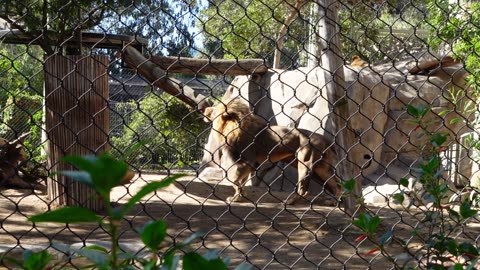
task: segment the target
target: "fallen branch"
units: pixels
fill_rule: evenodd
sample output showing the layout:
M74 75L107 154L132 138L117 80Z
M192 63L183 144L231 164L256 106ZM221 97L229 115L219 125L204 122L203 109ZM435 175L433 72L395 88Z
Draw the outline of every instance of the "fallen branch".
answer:
M207 107L211 105L206 96L201 94L190 87L185 85L176 79L167 77L165 70L164 70L152 61L146 58L137 50L130 46L126 46L123 51L123 57L127 65L138 72L142 76L148 80L149 82L182 101L191 106L202 111Z

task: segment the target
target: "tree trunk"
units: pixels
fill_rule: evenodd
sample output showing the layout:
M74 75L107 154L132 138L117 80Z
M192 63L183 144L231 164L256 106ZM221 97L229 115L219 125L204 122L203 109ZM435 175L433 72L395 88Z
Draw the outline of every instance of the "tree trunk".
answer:
M109 114L108 103L108 77L107 68L109 61L108 56L68 56L54 55L47 58L44 65L45 75L46 122L46 131L48 135L48 144L47 151L49 172L55 172L75 169L61 160L65 155L79 155L98 154L108 150ZM64 206L79 205L97 211L103 209L104 205L93 190L84 185L57 174L47 179L47 187L49 199L53 202L53 206Z
M321 58L322 62L322 68L326 70L325 87L327 91L328 99L331 106L331 110L333 119L336 150L339 157L347 157L340 160L337 167L337 174L343 182L353 178L356 182L353 196L346 197L345 204L346 212L352 216L357 212L356 197L362 195L362 190L359 167L354 164L351 151L349 151L355 143L355 136L348 124L348 120L350 116L348 105L348 99L344 85L344 62L341 56L341 50L339 38L338 6L340 2L333 0L321 0L319 33L322 52Z

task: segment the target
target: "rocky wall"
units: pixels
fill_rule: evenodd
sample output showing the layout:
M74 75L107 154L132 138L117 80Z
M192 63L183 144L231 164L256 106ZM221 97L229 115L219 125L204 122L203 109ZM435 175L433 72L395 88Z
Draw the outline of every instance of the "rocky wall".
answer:
M401 177L408 177L411 167L419 157L419 147L423 143L424 137L419 136L415 125L408 121L411 119L406 111L407 103L416 106L422 104L432 106L432 111L428 116L434 123L432 129L449 133L451 140L458 139L461 135L471 131L462 120L453 124L451 120L460 116L467 121L473 116L456 113L462 109L457 107L456 111L440 116L440 112L453 109L450 93L457 91L467 93L463 99L468 100L469 96L465 82L465 73L460 64L430 71L428 74L418 75L409 74L408 70L419 62L407 60L399 63L360 68L348 66L344 67L345 83L350 114L349 124L356 134L357 141L351 149L355 163L362 168L362 174L365 184L379 185L397 182ZM265 75L251 78L244 76L236 77L226 92L223 101L240 96L250 102L255 113L269 120L272 125L294 126L316 132L332 138L333 134L330 115L331 105L328 101L321 66L313 69L302 68L290 71L278 70L271 70ZM280 171L278 167L266 178L277 179ZM207 144L208 153L215 151L214 146ZM213 156L206 154L204 158L204 165ZM290 180L289 188L296 180ZM371 160L365 159L370 156Z

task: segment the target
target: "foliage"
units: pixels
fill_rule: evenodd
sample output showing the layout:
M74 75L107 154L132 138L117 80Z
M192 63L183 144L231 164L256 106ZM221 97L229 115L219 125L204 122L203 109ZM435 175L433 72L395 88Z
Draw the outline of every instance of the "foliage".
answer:
M193 25L193 17L196 12L197 8L194 1L175 1L153 0L143 0L134 2L127 0L122 0L108 7L108 11L109 15L105 15L103 21L97 28L100 32L104 32L106 28L111 33L134 35L140 35L149 39L149 50L154 54L163 54L173 56L192 57L194 52L193 48L194 44L194 34L189 30Z
M271 1L246 0L238 1L230 0L226 1L209 1L209 5L201 11L200 21L197 26L205 32L205 48L208 53L217 57L236 58L264 58L270 62L275 47L277 35L284 21L289 8L293 6L293 1L285 1L281 0ZM425 0L417 1L392 0L384 1L366 1L353 0L339 2L339 25L341 42L344 56L358 54L372 62L388 59L398 59L405 53L412 53L415 48L425 47L425 41L414 35L403 37L391 34L391 29L404 29L421 28L424 13L426 9ZM289 68L305 64L299 54L303 51L308 50L308 44L315 44L319 42L313 31L318 31L319 16L317 10L322 8L318 3L309 3L303 7L295 21L288 29L286 36L285 52L283 56L283 67ZM306 53L318 57L317 52L307 51Z
M112 147L115 154L121 156L123 151L127 151L142 141L142 146L135 150L131 154L132 158L129 163L141 166L148 163L163 164L167 166L178 166L191 165L199 160L202 147L207 135L207 125L193 112L183 103L177 99L165 93L159 95L153 91L149 93L135 106L136 102L132 101L132 105L137 109L131 114L131 122L125 124L123 135L112 138Z
M81 157L75 156L65 157L66 161L77 167L80 171L64 171L60 173L94 189L104 202L106 209L106 217L100 216L86 208L78 207L67 207L54 210L30 217L29 220L35 223L46 222L75 224L76 223L96 223L106 229L111 239L111 250L98 246L89 246L76 250L53 244L54 247L67 253L75 253L86 258L93 263L90 267L100 269L133 269L135 264L141 265L143 269L177 269L182 259L183 269L227 269L228 258L223 260L219 258L218 253L211 251L202 256L193 251L189 251L182 257L176 254L179 249L188 249L189 244L202 235L197 232L179 245L169 246L166 250L162 251L165 246L164 241L167 235L167 226L164 220L159 220L148 222L138 232L143 243L151 255L147 257L140 257L120 251L118 244L119 238L118 229L125 216L141 199L150 193L169 185L183 175L168 177L158 182L150 182L144 186L123 205L118 207L112 207L110 203L110 192L115 186L119 185L123 177L127 172L127 165L107 154L98 157L92 156ZM53 256L46 251L35 253L27 251L22 261L6 258L22 269L34 270L55 268L53 261ZM242 265L237 269L248 269L247 265Z
M356 54L372 63L386 60L390 61L395 59L399 59L406 55L410 55L419 49L425 47L425 41L420 38L416 35L407 35L395 34L396 30L417 30L423 27L422 22L425 9L424 0L418 1L387 0L375 3L366 1L348 1L341 8L339 14L339 23L341 26L341 38L343 50L345 56Z
M38 96L43 94L43 63L41 50L35 47L27 48L23 46L15 45L8 45L0 43L0 108L3 109L8 98L16 95L22 92Z
M463 63L464 68L467 73L467 85L470 86L469 91L462 89L458 90L450 89L447 93L447 97L454 106L455 112L461 116L451 119L452 123L462 122L474 131L466 135L462 147L469 150L472 154L468 156L476 163L479 159L480 142L478 138L478 131L480 127L480 113L477 106L480 100L480 65L478 58L480 51L480 3L476 2L460 3L458 2L452 3L446 0L430 0L428 22L432 34L429 40L430 45L434 48L452 55L457 61ZM478 198L478 190L471 190L471 198ZM441 113L447 114L453 111L445 111Z
M469 73L468 82L475 90L473 94L475 99L478 100L480 81L480 64L477 57L480 53L480 3L476 2L465 4L456 3L451 5L448 0L430 0L429 9L428 23L431 29L432 34L429 43L434 48L438 48L445 46L447 50L451 50L452 56L456 59L464 63L465 70Z
M272 1L244 0L238 1L228 0L226 1L211 1L206 8L201 11L199 22L197 26L204 31L205 38L205 42L208 46L213 47L208 53L214 53L219 50L223 52L223 57L228 58L263 58L267 60L271 63L273 60L273 54L276 42L277 34L281 27L284 21L289 8L293 6L292 1L276 0ZM284 62L284 66L290 66L294 65L299 55L295 55L307 38L305 28L305 21L297 18L289 28L285 45L285 49L290 52ZM306 5L301 12L308 14L309 10Z
M441 175L446 169L442 162L442 152L446 150L447 135L437 131L430 132L429 128L432 123L425 118L430 111L429 107L421 106L415 107L408 104L407 111L413 118L412 123L417 125L415 130L419 136L425 136L429 140L422 148L422 156L419 166L416 170L418 175L415 186L418 182L422 189L421 193L407 192L409 181L401 178L399 185L400 192L392 195L393 199L404 206L405 211L415 217L419 221L413 229L412 235L405 239L401 239L397 236L394 237L391 230L377 238L377 229L381 221L379 217L362 214L353 222L364 234L355 240L360 242L367 238L375 244L375 248L371 249L367 254L380 251L395 263L395 256L388 253L385 244L394 241L401 244L405 251L405 255L413 254L412 262L418 264L419 269L474 269L479 259L480 253L480 248L475 242L461 241L454 236L463 229L472 219L476 219L479 211L472 209L472 203L468 198L464 200L448 200L450 193L449 183ZM416 238L421 239L422 247L412 250L408 247ZM415 212L412 205L416 205L421 212ZM407 193L410 197L410 202L406 205ZM396 265L403 268L409 263L409 259L404 265Z
M18 1L7 0L2 2L2 7L0 11L0 17L10 24L12 28L17 29L35 39L46 53L50 55L56 52L62 53L61 47L74 36L85 30L99 30L103 32L138 35L148 37L155 37L152 50L157 53L170 53L174 55L191 56L191 51L184 45L193 43L193 37L187 30L189 26L187 12L194 8L192 4L178 1L148 0L133 1L129 0L93 0L65 1L61 0L39 1L30 0ZM70 47L67 53L71 54L80 52L74 50Z
M42 53L40 49L35 47L27 48L15 45L2 45L0 48L0 136L9 140L14 140L24 133L30 133L25 142L26 147L30 156L37 160L41 160L41 131L43 111L43 80Z

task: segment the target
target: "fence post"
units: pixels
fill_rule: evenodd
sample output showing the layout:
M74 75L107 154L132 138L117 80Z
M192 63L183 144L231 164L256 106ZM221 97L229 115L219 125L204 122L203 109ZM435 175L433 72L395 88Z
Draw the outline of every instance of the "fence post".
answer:
M79 155L98 154L108 149L109 111L107 104L108 98L108 78L107 69L109 62L108 57L99 55L91 56L74 55L70 56L53 55L47 57L44 67L45 79L46 129L48 137L47 153L48 167L51 172L74 169L60 160L66 155ZM94 191L86 186L58 174L48 178L47 183L48 196L54 207L59 206L79 205L97 211L105 207Z
M353 217L357 209L355 196L361 196L362 191L359 167L352 162L351 149L355 142L355 137L348 125L348 120L350 116L348 105L348 99L344 85L344 62L341 53L341 45L339 40L338 1L332 0L320 0L319 20L319 31L321 51L321 66L327 72L319 72L323 74L327 74L324 79L326 89L329 102L332 107L331 112L332 112L336 150L339 157L344 157L337 165L337 175L344 181L354 178L356 183L353 195L345 198L345 208L347 213Z

